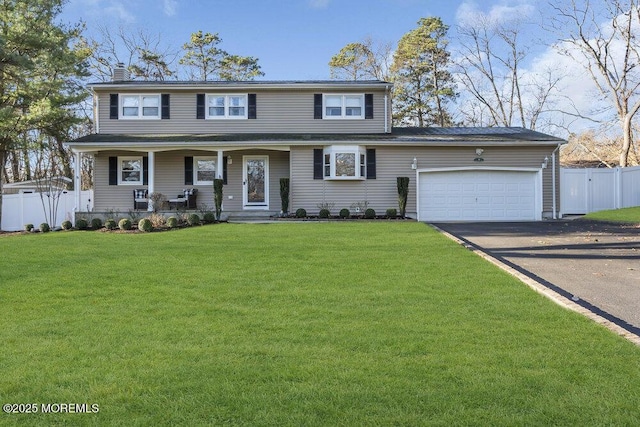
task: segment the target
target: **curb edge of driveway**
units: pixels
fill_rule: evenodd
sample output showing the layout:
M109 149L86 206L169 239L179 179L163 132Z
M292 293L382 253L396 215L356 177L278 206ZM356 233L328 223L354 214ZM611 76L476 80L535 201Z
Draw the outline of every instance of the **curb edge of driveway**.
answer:
M452 234L432 224L427 224L431 227L455 242L473 252L477 255L486 260L515 277L532 289L562 307L578 313L603 326L620 336L630 341L640 347L640 337L630 332L611 321L576 303L546 286L540 282L527 276L488 253L478 246L463 240Z

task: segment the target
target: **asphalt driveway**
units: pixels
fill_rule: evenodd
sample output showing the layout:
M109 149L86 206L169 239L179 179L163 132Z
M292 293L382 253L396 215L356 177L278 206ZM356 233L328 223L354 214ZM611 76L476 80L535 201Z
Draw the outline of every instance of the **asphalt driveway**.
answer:
M577 219L572 220L513 223L437 223L433 225L456 237L466 244L473 246L596 314L612 322L640 338L640 227L606 223Z

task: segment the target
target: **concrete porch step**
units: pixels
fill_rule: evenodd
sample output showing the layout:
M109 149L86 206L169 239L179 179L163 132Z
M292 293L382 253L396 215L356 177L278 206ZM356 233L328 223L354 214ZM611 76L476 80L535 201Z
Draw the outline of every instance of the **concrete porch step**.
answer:
M259 211L243 211L229 212L223 213L223 220L226 215L227 222L251 222L268 221L275 217L279 214L279 211L273 211L267 210L265 211L261 210Z

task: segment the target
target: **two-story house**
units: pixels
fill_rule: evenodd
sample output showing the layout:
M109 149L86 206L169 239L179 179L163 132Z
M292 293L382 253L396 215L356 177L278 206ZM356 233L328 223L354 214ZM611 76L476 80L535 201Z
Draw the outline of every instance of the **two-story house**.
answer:
M224 211L227 215L251 211L275 214L281 211L280 178L290 177L290 212L302 208L316 214L322 204L331 204L336 210L366 203L380 213L398 206L397 177L410 177L410 189L406 214L421 220L534 220L554 216L559 209L557 148L565 141L552 136L519 128L391 128L391 84L383 81L348 81L151 82L129 81L124 69L115 69L113 81L93 84L95 133L69 143L78 164L82 153L94 155L94 212L117 210L124 212L134 208L134 188L161 193L170 198L186 190L198 189L197 203L213 206L213 178L224 178ZM78 176L75 187L80 188Z

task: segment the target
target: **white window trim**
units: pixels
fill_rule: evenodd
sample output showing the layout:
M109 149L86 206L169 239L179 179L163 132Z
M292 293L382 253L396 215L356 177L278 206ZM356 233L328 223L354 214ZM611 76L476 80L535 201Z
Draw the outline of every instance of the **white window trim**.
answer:
M322 109L323 119L332 120L359 120L365 118L365 95L357 93L328 93L323 95L323 102ZM326 114L326 105L327 103L326 98L329 97L341 96L341 116L330 116ZM346 116L346 97L360 97L361 114L358 116Z
M153 93L148 94L122 93L119 96L118 117L122 120L154 120L161 119L162 104L161 95ZM158 114L155 116L146 116L142 115L143 109L142 97L157 97L158 103ZM138 116L126 116L123 114L124 102L124 97L138 97L139 99Z
M326 147L323 151L323 178L326 180L366 180L366 148L362 146L344 146L334 145ZM336 176L336 153L346 153L355 155L355 176ZM325 175L325 170L324 155L328 154L330 157L330 175ZM364 174L361 175L361 167L360 158L361 154L365 156Z
M197 179L199 170L198 165L198 160L202 160L213 161L215 165L214 174L218 177L218 171L217 156L193 156L193 181L194 185L208 185L213 184L213 181L201 181Z
M239 93L233 94L206 94L205 101L205 118L212 120L239 120L248 119L248 94L243 94ZM209 98L217 98L219 97L224 97L225 100L224 105L224 116L209 115ZM240 97L244 99L244 115L240 116L233 115L229 115L229 110L230 106L229 99L232 97Z
M143 156L120 156L117 158L118 164L118 185L133 185L138 186L143 185L143 179L144 171ZM135 161L139 161L140 165L140 179L137 181L122 181L122 173L123 172L122 165L123 161L131 161L131 160Z

